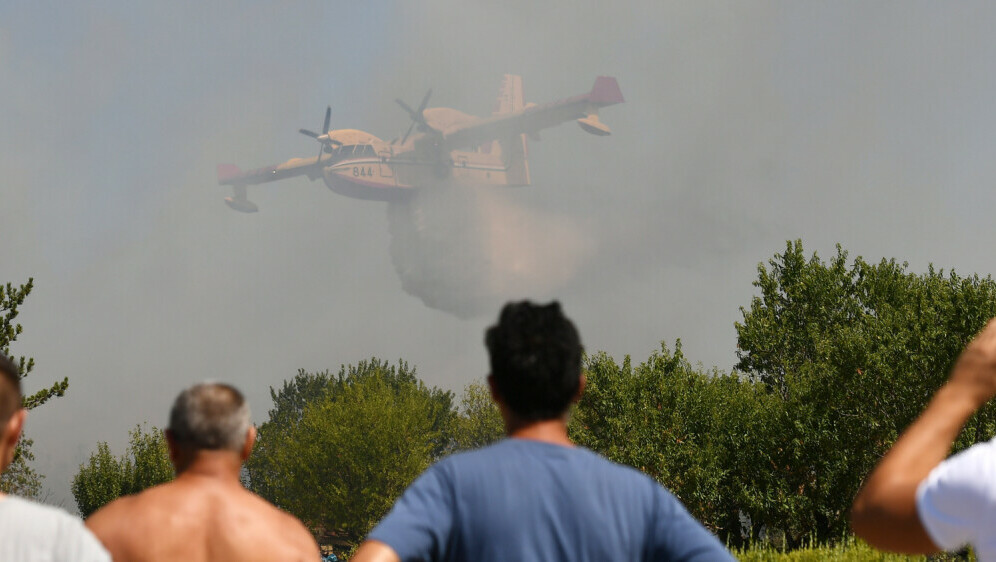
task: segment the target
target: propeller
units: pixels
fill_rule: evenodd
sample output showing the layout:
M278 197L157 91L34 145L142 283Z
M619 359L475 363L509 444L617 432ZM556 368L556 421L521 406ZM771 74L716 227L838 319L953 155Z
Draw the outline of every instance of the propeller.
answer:
M331 114L331 108L329 105L326 111L322 130L321 134L305 129L299 129L300 133L315 139L322 143L318 155L319 160L323 151L327 148L331 149L332 146L343 146L340 141L330 138L329 133Z
M420 131L427 131L432 129L425 120L423 113L427 106L430 97L433 91L430 88L423 98L417 110L413 109L401 99L395 99L396 103L410 115L412 122L402 139L400 144L404 144L417 123L420 127Z

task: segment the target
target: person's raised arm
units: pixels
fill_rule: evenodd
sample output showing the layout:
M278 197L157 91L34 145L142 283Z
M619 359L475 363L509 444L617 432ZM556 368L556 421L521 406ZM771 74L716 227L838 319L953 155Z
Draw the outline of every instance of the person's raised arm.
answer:
M996 319L992 319L979 335L967 346L958 359L947 382L934 396L919 418L908 428L871 473L854 501L851 512L851 523L855 534L877 548L890 551L919 554L933 553L939 550L927 533L917 513L916 500L917 488L930 472L944 460L968 418L996 394Z

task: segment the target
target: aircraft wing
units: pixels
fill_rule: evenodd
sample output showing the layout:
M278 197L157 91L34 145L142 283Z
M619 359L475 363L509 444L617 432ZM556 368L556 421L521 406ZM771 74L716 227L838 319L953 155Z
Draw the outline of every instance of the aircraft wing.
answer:
M442 145L447 150L474 147L493 140L505 139L518 134L533 134L542 129L551 127L570 120L577 120L584 130L601 136L609 134L609 129L598 121L597 108L625 102L615 77L599 76L590 92L541 105L534 105L515 112L484 119L461 125L442 131Z
M306 158L295 158L280 164L243 172L235 164L217 164L218 185L246 186L263 183L300 175L306 175L313 180L321 177L323 165L332 157L323 153L322 157Z

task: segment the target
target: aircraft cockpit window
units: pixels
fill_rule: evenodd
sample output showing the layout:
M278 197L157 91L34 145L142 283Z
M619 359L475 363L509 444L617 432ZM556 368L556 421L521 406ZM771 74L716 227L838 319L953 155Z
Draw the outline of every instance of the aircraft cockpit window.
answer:
M345 145L336 149L335 153L341 157L376 157L377 155L373 146L368 144L362 145L356 144L358 145Z

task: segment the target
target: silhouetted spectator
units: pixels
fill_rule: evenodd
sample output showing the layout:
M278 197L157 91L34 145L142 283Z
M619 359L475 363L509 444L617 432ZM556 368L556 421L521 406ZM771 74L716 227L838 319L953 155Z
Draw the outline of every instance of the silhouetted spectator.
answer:
M686 512L680 502L650 477L631 468L613 463L590 451L575 447L567 435L567 415L571 405L580 399L586 382L581 371L582 348L578 333L556 303L541 307L525 302L505 305L497 325L487 331L485 341L490 355L491 371L487 381L504 420L508 438L483 449L449 456L428 469L409 488L361 546L353 561L568 561L733 560L721 543Z

